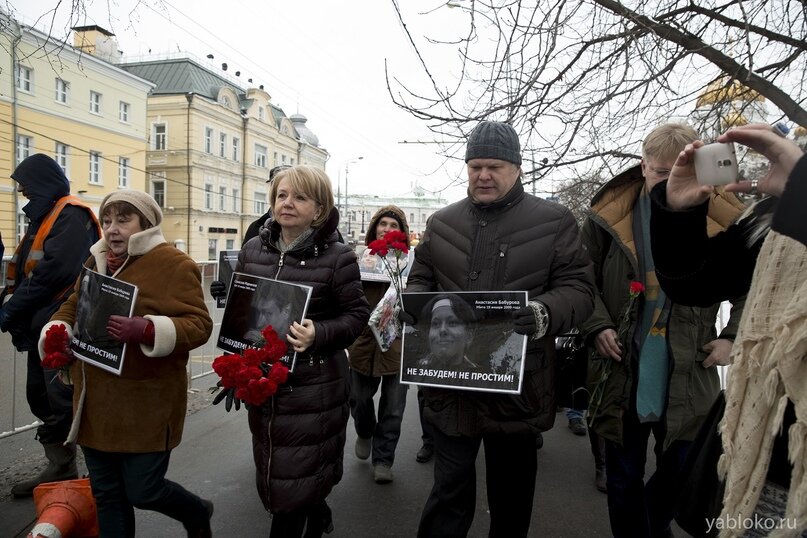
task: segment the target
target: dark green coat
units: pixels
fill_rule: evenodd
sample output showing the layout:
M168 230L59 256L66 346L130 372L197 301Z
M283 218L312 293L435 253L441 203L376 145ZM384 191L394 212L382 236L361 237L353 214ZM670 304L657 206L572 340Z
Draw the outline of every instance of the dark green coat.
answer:
M578 328L590 347L589 388L593 392L603 373L606 359L598 356L593 344L594 337L607 327L616 330L629 305L629 286L631 281L640 280L632 225L632 209L645 181L636 167L617 176L598 193L592 202L592 213L583 224L582 241L594 263L597 288L594 314ZM667 430L665 448L675 440L692 440L720 389L717 368L703 368L700 363L708 355L699 349L705 344L717 338L715 324L719 303L703 309L672 304L667 327L667 336L671 367L666 408L664 415ZM627 352L620 363L613 360L598 409L592 402L591 427L605 438L617 443L622 443L622 416L635 402L635 376L638 367L630 342L635 329L641 296L629 315L631 324L623 348ZM709 235L724 230L739 215L743 205L734 196L721 190L709 201ZM741 316L744 297L734 301L730 321L719 336L733 340Z

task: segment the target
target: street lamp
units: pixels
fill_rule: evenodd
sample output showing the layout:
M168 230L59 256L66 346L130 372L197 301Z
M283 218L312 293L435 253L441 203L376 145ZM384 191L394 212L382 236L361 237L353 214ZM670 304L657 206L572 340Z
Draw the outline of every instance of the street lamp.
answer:
M363 156L359 156L345 162L345 214L347 218L347 237L350 238L351 230L351 222L349 210L348 178L349 172L349 165L363 159Z

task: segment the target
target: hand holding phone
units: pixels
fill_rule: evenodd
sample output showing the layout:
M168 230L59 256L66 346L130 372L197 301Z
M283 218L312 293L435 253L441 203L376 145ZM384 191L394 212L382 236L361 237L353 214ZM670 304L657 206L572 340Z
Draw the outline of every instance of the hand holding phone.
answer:
M700 185L723 185L737 182L738 172L738 166L735 148L733 143L716 143L705 145L696 149L694 153L694 159L695 175Z

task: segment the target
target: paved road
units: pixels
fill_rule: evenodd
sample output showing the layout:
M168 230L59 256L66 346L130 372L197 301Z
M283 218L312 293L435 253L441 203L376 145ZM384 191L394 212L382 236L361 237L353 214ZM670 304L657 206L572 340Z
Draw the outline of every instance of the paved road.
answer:
M215 536L247 538L268 536L271 521L258 499L254 486L254 470L251 460L251 443L244 410L227 414L220 406L207 406L188 417L183 442L173 453L169 476L201 496L212 499L215 504L213 530ZM419 515L432 484L432 464L418 464L414 457L421 444L414 389L409 394L401 441L398 448L394 483L379 486L373 482L371 463L355 459L353 448L356 436L351 422L348 427L344 478L327 500L334 510L334 538L415 537ZM558 414L555 429L546 433L544 447L540 452L536 494L530 537L610 537L605 496L593 488L593 465L586 438L572 435L562 414ZM25 536L34 519L33 503L28 500L10 500L4 490L0 495L0 537ZM31 433L0 439L0 471L21 458L34 468L42 460L26 454L38 454ZM138 537L164 537L185 536L180 524L157 513L137 511ZM476 516L469 537L486 537L489 523L484 483L484 463L480 458Z

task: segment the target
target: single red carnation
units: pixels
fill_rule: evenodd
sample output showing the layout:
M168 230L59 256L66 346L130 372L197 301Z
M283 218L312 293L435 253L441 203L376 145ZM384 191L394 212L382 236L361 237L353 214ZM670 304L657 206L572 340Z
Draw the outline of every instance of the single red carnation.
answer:
M57 369L65 367L70 363L72 357L63 352L54 352L46 354L41 361L44 368L51 369Z
M288 378L289 372L288 367L284 364L280 362L275 362L272 366L267 377L277 382L277 384L281 384L286 382Z
M66 353L66 350L69 349L69 337L65 325L59 323L49 327L45 335L45 339L43 347L46 354L53 353Z
M243 366L243 360L240 355L230 354L225 354L214 359L212 366L213 369L221 379L222 386L226 388L234 388L236 385L236 375Z
M384 239L378 239L369 243L368 247L370 250L371 254L378 255L384 257L388 254L388 242Z
M637 296L645 291L645 286L641 282L637 281L631 281L630 285L630 289L629 293L634 296Z

